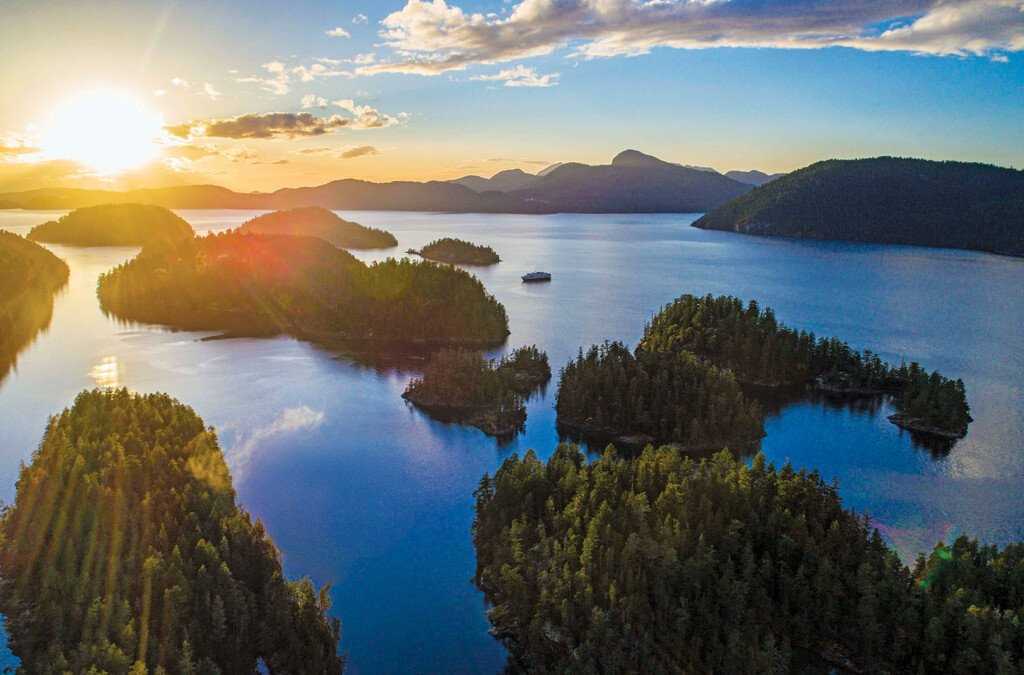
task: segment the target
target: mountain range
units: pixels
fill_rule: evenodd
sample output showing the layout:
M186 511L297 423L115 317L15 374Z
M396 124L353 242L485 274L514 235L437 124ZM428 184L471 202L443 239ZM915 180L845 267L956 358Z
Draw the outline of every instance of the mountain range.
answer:
M259 192L243 193L212 185L181 186L120 192L62 188L47 188L0 195L0 208L47 209L69 209L103 204L128 202L154 204L169 208L282 209L310 206L349 210L400 210L499 213L614 212L706 212L750 190L752 185L709 170L670 163L634 150L626 150L606 165L571 163L556 164L535 175L518 170L502 171L489 179L471 175L454 181L374 183L350 178L312 187L286 188L269 193Z

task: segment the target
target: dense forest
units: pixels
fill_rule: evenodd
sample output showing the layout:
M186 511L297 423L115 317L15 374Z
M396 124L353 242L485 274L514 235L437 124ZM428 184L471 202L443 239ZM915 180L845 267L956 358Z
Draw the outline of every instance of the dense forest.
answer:
M345 220L329 210L319 207L303 207L263 214L248 221L239 228L243 232L259 234L308 236L321 238L338 247L349 249L377 249L397 246L397 241L391 233L380 229L367 227L355 222Z
M69 271L66 263L41 246L12 233L0 229L0 383L15 365L17 356L41 331L48 327L52 316L54 293L67 282Z
M823 161L795 171L724 204L693 223L697 227L761 235L962 248L1024 257L1024 171L974 163L882 157L872 159Z
M402 397L440 419L475 426L486 433L501 437L508 436L521 429L526 419L524 397L550 379L551 374L546 355L534 346L521 347L497 362L487 360L480 352L458 349L443 349L434 354L421 376L410 381Z
M779 323L771 309L760 307L755 300L746 304L736 297L683 295L662 309L647 326L638 349L651 352L691 353L722 368L731 370L741 382L771 387L812 385L826 392L868 394L893 393L900 416L892 421L917 430L955 437L963 437L971 420L962 382L924 371L917 363L892 367L870 351L859 352L837 338L818 338L812 333L796 330Z
M500 344L509 332L505 310L472 274L452 267L423 262L389 260L367 266L348 253L318 238L245 234L234 231L163 246L145 247L137 257L100 277L98 292L103 309L125 320L162 324L188 330L218 330L243 334L287 333L315 341L364 340L411 343Z
M96 391L80 393L71 407L51 419L39 447L17 481L16 502L0 516L0 611L4 612L10 645L26 673L199 674L254 673L259 658L274 673L341 673L343 664L337 653L341 624L328 616L329 589L316 590L308 579L290 583L283 576L279 555L260 524L239 508L216 436L190 408L165 395L136 395L125 391Z
M147 244L185 240L193 237L192 226L172 212L162 207L142 204L108 204L77 209L55 221L49 221L33 228L27 237L35 241L76 246L139 246Z
M544 465L532 452L507 459L493 478L485 475L477 491L473 537L477 555L476 585L485 593L493 632L509 648L509 669L514 672L612 673L617 672L788 673L809 654L849 671L871 673L1024 673L1024 545L1012 545L1001 551L961 537L951 546L940 544L909 571L863 518L843 509L835 488L815 474L768 466L759 454L749 466L724 452L698 463L672 448L648 448L636 459L622 459L611 449L590 465L576 446L562 445Z
M623 343L611 342L582 352L562 370L556 403L558 425L563 431L586 438L613 439L633 445L642 445L649 442L669 443L691 450L719 450L725 447L748 448L764 436L761 407L745 397L732 373L705 362L688 353L659 352L638 350L633 354Z
M500 256L491 248L484 245L478 245L458 239L445 237L433 241L422 248L418 253L423 257L434 261L455 264L486 266L500 262Z

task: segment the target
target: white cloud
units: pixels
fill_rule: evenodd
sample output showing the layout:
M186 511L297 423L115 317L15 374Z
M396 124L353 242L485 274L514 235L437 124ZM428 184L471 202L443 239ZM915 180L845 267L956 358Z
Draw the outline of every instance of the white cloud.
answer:
M283 435L316 429L325 421L325 413L304 405L299 407L284 409L271 423L240 434L234 446L225 453L226 459L235 481L241 481L253 459L267 442Z
M358 54L354 57L353 56L352 62L357 65L368 65L374 63L376 60L376 54L372 52L368 53L364 53Z
M342 38L347 38L351 37L350 33L345 29L339 26L326 31L326 35L331 37Z
M222 94L211 84L207 82L208 83L204 83L203 90L206 96L208 96L212 100L216 100L220 98Z
M360 105L350 98L333 101L334 105L351 113L353 117L351 125L352 129L365 129L384 128L401 124L408 119L408 113L400 113L394 116L383 113L369 105Z
M327 99L313 94L307 94L302 97L301 102L301 106L303 109L318 108L323 108L327 107L328 103Z
M512 68L502 70L496 74L475 76L469 79L481 81L495 81L504 82L504 87L550 87L558 84L559 73L538 74L534 68L529 68L520 64Z
M355 76L353 72L341 69L335 67L325 59L320 59L308 66L299 65L292 68L290 72L304 82L309 82L319 78L332 78L336 77L351 78Z
M352 19L352 23L357 25L362 24L366 24L368 21L368 17L364 14L359 13L355 15Z
M183 78L177 77L173 77L170 81L171 85L175 87L182 88L189 88L189 82Z
M290 79L285 64L279 61L271 61L260 66L269 74L266 77L254 76L239 78L235 81L242 83L258 83L263 90L276 95L286 95L290 90Z
M384 18L381 38L394 52L394 59L362 68L360 73L399 72L433 75L478 64L496 63L549 54L573 44L573 55L586 58L644 54L657 47L692 49L723 47L800 48L847 47L870 51L903 51L926 54L967 56L1024 50L1024 0L728 0L520 0L506 16L468 12L443 0L407 0L405 6Z

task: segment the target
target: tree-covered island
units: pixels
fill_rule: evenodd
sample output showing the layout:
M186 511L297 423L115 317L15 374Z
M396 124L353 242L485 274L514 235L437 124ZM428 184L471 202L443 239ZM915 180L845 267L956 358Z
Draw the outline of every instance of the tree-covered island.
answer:
M187 222L166 208L144 204L109 204L76 209L55 221L49 221L33 228L28 235L29 240L75 246L142 246L147 244L176 242L191 239L194 235L192 228Z
M338 654L340 623L329 616L329 588L316 589L308 579L290 583L283 575L279 554L261 526L237 505L230 475L214 433L192 409L165 395L96 390L80 394L70 408L52 418L30 464L21 469L14 505L0 513L0 610L5 616L11 650L21 659L23 672L44 675L72 673L123 675L219 674L254 673L259 659L274 673L341 674L344 665Z
M456 349L442 349L433 356L425 368L421 377L411 380L403 394L404 398L439 419L474 426L491 435L504 438L513 435L521 429L526 419L525 397L548 381L551 375L546 354L533 346L520 348L498 361L489 361L479 352Z
M100 277L97 291L104 310L125 320L166 325L185 330L218 330L233 334L261 335L283 333L318 342L370 341L376 344L442 344L491 346L502 343L508 334L508 322L504 307L469 272L429 262L391 259L368 266L320 238L246 234L234 231L187 240L171 246L146 246L137 257Z
M309 236L320 238L340 248L353 249L379 249L397 246L397 241L391 233L383 230L364 226L358 223L346 220L327 209L313 206L276 211L258 216L246 222L239 228L242 232L259 234Z
M724 452L698 462L671 448L648 448L636 459L622 459L611 449L591 464L577 447L563 444L544 465L532 452L507 459L493 477L484 475L477 491L473 539L477 556L475 583L484 593L493 634L509 648L509 672L589 673L789 673L809 653L844 672L892 674L996 673L1009 675L1024 672L1024 545L1014 543L1001 551L962 537L950 546L939 543L929 557L920 556L912 571L903 565L865 518L843 509L835 486L823 482L818 474L767 465L760 454L749 465Z
M598 442L612 441L635 447L653 443L670 444L689 451L719 450L723 448L746 449L755 445L764 435L760 405L745 396L732 373L705 362L688 353L658 352L637 349L634 353L619 341L592 347L565 366L562 371L556 400L557 419L560 430L571 435Z
M418 253L424 258L445 263L478 266L488 266L500 262L500 258L496 252L488 246L475 244L461 240L447 237L433 241L422 248Z
M18 353L49 325L52 315L54 293L68 281L69 269L65 262L41 246L10 232L0 230L0 382L15 365Z
M892 394L898 413L889 418L895 423L912 430L952 439L965 436L971 418L962 382L924 371L917 363L893 367L869 351L859 352L837 338L818 338L812 333L792 329L778 322L772 310L752 301L745 305L740 299L729 296L703 296L683 295L662 309L649 323L637 351L680 353L690 353L721 368L731 370L739 382L763 387L812 387L828 393L869 395Z

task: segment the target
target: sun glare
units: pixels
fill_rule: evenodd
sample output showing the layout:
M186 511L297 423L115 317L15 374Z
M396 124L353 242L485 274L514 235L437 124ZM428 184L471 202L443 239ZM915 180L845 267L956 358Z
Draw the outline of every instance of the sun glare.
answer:
M162 132L163 121L160 115L146 108L129 95L122 92L104 90L85 93L56 107L48 125L42 132L42 149L49 158L75 161L100 174L109 175L140 167L158 156L160 152L158 140Z

